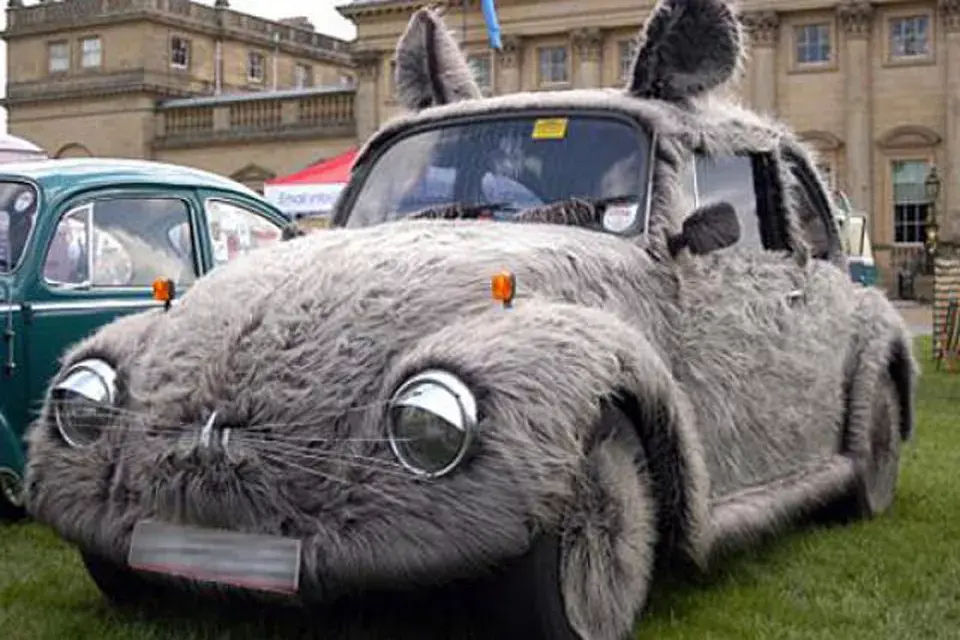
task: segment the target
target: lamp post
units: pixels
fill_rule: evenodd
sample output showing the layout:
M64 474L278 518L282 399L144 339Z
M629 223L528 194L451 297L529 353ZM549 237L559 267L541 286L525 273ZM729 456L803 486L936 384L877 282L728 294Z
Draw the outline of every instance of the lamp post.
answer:
M927 265L928 273L933 273L934 267L934 260L937 249L938 232L937 215L937 206L941 185L941 181L935 164L930 170L924 182L925 193L928 207L925 223L925 234L924 243L927 256Z

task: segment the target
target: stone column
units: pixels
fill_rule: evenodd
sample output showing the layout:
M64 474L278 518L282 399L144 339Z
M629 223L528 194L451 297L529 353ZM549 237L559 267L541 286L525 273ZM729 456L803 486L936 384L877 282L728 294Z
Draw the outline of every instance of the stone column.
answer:
M748 32L751 45L752 85L750 89L750 102L756 111L774 116L777 110L777 58L776 54L779 19L776 11L753 11L742 14L742 21Z
M354 57L356 65L356 74L357 80L354 101L354 115L358 140L361 145L376 131L379 125L380 99L380 93L378 89L380 68L382 64L382 58L379 51L371 50L357 51Z
M518 36L508 35L502 38L502 48L497 56L498 78L496 84L498 94L515 93L521 91L521 59L523 51L522 42Z
M603 38L601 30L597 28L583 28L572 31L571 36L575 51L577 52L578 66L573 85L578 88L599 88L602 84L602 65L601 67Z
M881 227L876 223L887 220L885 216L870 215L875 213L875 204L873 192L873 161L871 79L870 37L872 29L873 9L869 2L849 1L838 5L837 10L840 25L845 36L845 51L841 57L845 90L845 110L846 192L854 207L868 212L873 241L877 243L889 243L888 233L878 234Z
M944 60L946 76L944 87L945 139L946 149L942 156L944 160L942 206L938 214L941 240L945 242L960 245L960 0L939 0L939 6L945 30L945 53Z

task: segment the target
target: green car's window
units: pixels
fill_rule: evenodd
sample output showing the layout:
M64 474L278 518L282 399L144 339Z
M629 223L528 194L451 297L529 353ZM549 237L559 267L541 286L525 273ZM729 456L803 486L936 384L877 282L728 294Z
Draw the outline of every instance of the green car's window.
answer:
M259 214L233 203L217 199L208 199L205 204L206 216L216 265L225 264L240 256L256 249L278 243L282 238L282 229Z
M522 209L576 197L590 199L622 198L635 205L625 226L614 231L633 233L643 231L648 184L651 138L643 129L618 119L582 115L563 117L518 117L453 124L412 134L398 140L379 157L366 176L346 219L346 227L361 227L401 218L426 208L458 204L466 206L483 205L493 210L495 218L509 220Z
M198 277L191 233L189 210L184 201L172 198L112 198L96 201L72 210L62 217L47 250L44 266L44 278L50 285L62 287L150 287L157 277L172 278L179 287L191 284Z
M17 182L0 182L0 272L7 272L17 267L24 255L24 251L34 225L38 199L36 191L32 186Z

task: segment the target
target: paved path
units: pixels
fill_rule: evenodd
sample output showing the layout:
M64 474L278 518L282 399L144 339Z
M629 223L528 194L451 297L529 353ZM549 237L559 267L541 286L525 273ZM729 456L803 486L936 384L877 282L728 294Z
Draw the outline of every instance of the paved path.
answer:
M909 301L893 300L893 304L900 312L913 335L917 336L932 335L932 306Z

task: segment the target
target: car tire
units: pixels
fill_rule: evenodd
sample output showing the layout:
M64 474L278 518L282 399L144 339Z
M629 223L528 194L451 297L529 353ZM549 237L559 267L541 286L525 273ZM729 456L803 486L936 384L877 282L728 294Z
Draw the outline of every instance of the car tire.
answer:
M633 425L621 411L612 408L604 411L602 429L612 435L590 454L586 477L593 480L579 492L579 503L558 531L543 532L535 541L527 554L510 567L490 592L495 598L492 613L500 630L510 629L510 637L547 638L554 640L621 640L630 636L635 618L644 607L652 572L655 543L655 509L645 469L643 450ZM590 521L602 523L612 510L620 513L614 527L590 528ZM619 483L603 482L607 478L617 478Z
M23 519L26 515L22 477L8 468L0 467L0 521L15 521Z
M856 515L862 518L871 518L886 512L894 502L899 471L901 437L900 432L901 421L899 395L890 373L885 370L878 380L873 397L870 428L863 452L859 455L856 491Z
M815 519L828 524L835 523L844 524L857 520L871 519L888 510L893 503L898 476L901 439L900 428L901 421L899 396L890 373L885 370L879 377L872 394L867 431L860 433L846 433L847 442L844 454L852 459L854 466L854 485L841 498L815 513Z

